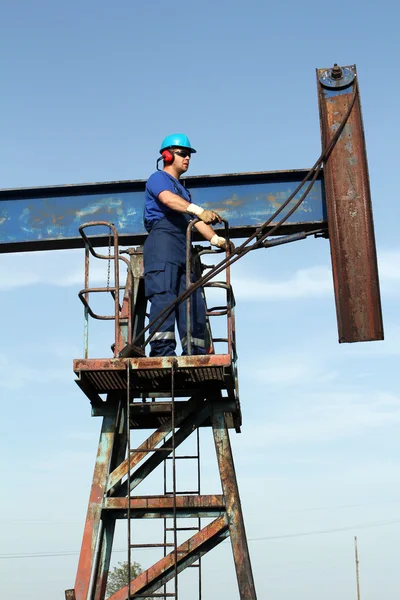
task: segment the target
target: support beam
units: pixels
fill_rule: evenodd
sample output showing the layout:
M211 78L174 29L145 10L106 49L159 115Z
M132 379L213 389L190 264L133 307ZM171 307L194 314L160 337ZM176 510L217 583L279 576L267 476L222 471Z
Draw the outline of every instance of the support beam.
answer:
M77 573L74 590L76 600L88 600L89 596L89 586L91 578L91 574L97 570L96 559L96 549L99 535L102 539L103 533L100 529L100 523L102 507L102 502L105 490L106 481L114 448L115 437L118 432L118 406L115 406L115 411L114 416L104 417L97 454L92 485L90 495L87 515L83 537Z
M253 600L257 599L245 529L239 493L229 436L225 420L224 412L219 409L217 403L213 403L213 433L220 474L223 493L226 505L226 512L228 519L230 536L240 596L240 600Z
M131 518L172 518L175 510L178 518L215 518L225 513L225 503L222 495L178 495L176 498L176 504L174 510L174 500L172 496L130 497L130 504ZM105 511L110 511L110 515L114 519L126 518L128 503L127 497L119 498L105 498L103 507Z

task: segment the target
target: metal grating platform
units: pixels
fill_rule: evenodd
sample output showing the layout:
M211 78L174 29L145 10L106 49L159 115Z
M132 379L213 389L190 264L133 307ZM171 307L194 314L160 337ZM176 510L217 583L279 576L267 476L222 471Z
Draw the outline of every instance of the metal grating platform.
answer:
M134 394L168 393L171 388L171 371L172 361L175 360L175 388L181 393L191 393L201 385L209 384L218 389L234 390L235 386L235 368L229 355L208 355L204 356L195 356L148 358L114 359L76 359L73 363L73 368L80 381L87 383L93 391L98 394L107 393L111 391L127 391L127 371L129 366L131 371L130 375L131 387Z
M74 359L73 368L78 378L76 382L91 401L94 416L104 415L110 403L126 395L129 367L129 375L132 398L130 427L142 429L158 427L170 418L171 406L167 399L171 397L171 371L172 361L175 360L175 398L185 398L201 392L214 393L221 396L221 401L226 407L227 427L241 428L241 414L235 377L236 369L230 355L207 355L175 357L111 359ZM211 420L207 419L202 426L211 426ZM179 414L181 402L177 402L176 410ZM107 393L106 399L99 396ZM221 395L223 391L227 393L225 397Z

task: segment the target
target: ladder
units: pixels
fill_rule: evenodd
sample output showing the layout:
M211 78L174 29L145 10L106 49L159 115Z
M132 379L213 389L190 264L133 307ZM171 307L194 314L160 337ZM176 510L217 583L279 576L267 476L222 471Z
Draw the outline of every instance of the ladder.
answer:
M142 329L146 318L141 271L142 255L140 248L129 251L130 265L126 286L120 289L115 280L112 295L120 323L114 346L114 359L75 359L74 366L78 385L91 401L93 416L103 416L103 422L75 586L66 592L66 600L104 600L116 522L120 518L127 520L128 574L132 563L131 552L150 548L162 550L161 558L111 596L111 600L125 600L133 598L179 598L179 573L188 568L198 569L197 595L202 598L202 556L230 536L241 600L256 600L256 595L228 432L230 427L240 432L241 414L237 390L236 351L234 336L234 300L229 280L221 283L212 282L209 287L221 287L227 291L227 305L207 309L207 317L227 315L227 337L218 339L229 349L218 355L211 340L213 355L152 358L118 358L117 348L135 338ZM200 427L212 428L223 494L205 495L201 493L200 468ZM150 518L160 519L163 525L163 540L154 545L137 539L135 521ZM136 488L157 469L163 469L164 479L162 494L158 496L136 496ZM196 482L192 489L179 489L177 473L183 464L195 464ZM182 452L179 447L193 434L195 438L195 451L188 453ZM87 284L79 296L85 301L85 318L91 314L88 299L90 291ZM137 432L148 429L153 431L141 444L137 440ZM121 260L114 238L114 253L111 258ZM203 527L203 518L211 521ZM191 589L190 600L196 597ZM121 302L119 298L122 289L124 294Z

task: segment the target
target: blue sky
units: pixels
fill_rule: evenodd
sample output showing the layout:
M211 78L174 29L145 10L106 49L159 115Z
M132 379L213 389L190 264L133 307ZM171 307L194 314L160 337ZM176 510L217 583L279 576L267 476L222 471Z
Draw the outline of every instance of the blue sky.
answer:
M398 390L400 259L397 225L400 216L397 198L398 122L398 8L394 2L360 3L281 2L271 6L259 1L146 2L8 2L0 5L0 45L2 84L0 103L0 184L2 188L147 178L153 170L161 138L174 131L185 131L198 151L191 164L191 175L301 168L310 167L321 153L315 69L357 63L367 146L384 310L385 342L338 346L328 244L325 240L308 240L246 256L232 271L236 296L241 400L244 419L242 433L232 438L258 598L350 599L355 597L353 537L358 535L362 600L369 600L395 593L400 583L396 559L400 519L399 450L400 395ZM17 600L53 600L73 586L101 420L90 417L89 403L73 382L72 359L83 355L83 313L76 293L83 287L83 254L80 250L0 256L0 282L2 345L0 352L0 387L3 425L1 440L3 481L0 556L0 596ZM223 544L204 559L204 598L238 598L229 542ZM211 438L204 432L203 493L218 492L218 478ZM93 352L108 351L108 332L92 326ZM115 548L125 548L124 532L120 530ZM191 598L190 582L183 581L182 593ZM146 566L147 556L134 558ZM114 559L125 560L122 551Z

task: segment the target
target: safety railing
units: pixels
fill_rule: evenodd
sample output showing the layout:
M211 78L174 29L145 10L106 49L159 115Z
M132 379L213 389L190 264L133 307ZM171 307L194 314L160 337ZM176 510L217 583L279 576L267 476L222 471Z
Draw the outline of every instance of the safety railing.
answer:
M131 287L130 282L131 276L130 263L126 258L119 256L118 249L118 232L113 224L105 221L92 221L84 224L79 227L79 231L85 243L85 273L84 288L80 291L78 295L85 307L84 346L84 356L88 359L88 345L89 341L88 332L88 326L89 316L95 319L102 320L114 320L115 324L115 342L113 346L114 357L116 357L126 342L130 343L131 329ZM98 259L104 260L108 261L107 283L106 287L89 287L89 261L90 255ZM101 254L96 251L93 246L85 231L90 228L106 226L109 231L109 235L108 254ZM94 312L89 303L89 294L110 293L114 302L114 313L109 315L101 315ZM127 265L128 271L128 276L126 285L120 286L119 261L123 261ZM122 340L121 327L122 324L126 325L126 340ZM111 264L113 260L113 273L114 285L110 286ZM120 294L123 289L125 291L122 306L120 304ZM113 247L113 253L111 253L111 247Z
M84 357L88 358L89 337L88 332L89 317L99 320L114 320L115 340L113 347L114 358L118 356L120 352L126 345L131 343L133 330L132 316L134 312L132 304L132 270L130 261L119 254L118 232L113 224L105 221L91 221L80 226L79 231L85 243L85 271L84 288L77 294L85 307L84 320ZM224 281L210 281L204 284L202 291L206 308L207 329L209 346L206 352L216 354L215 343L225 343L227 347L226 352L236 360L235 321L234 311L235 301L231 284L230 269L227 265ZM193 227L199 221L195 219L189 223L187 228L186 267L186 288L190 287L193 259L200 261L203 256L208 255L216 256L225 250L205 248L197 252L192 252L192 245L191 241ZM90 256L108 262L107 281L106 286L96 287L90 287ZM86 230L96 227L106 227L109 231L108 254L102 254L95 250ZM94 311L89 301L90 294L100 294L107 293L112 296L114 304L113 314L99 314ZM226 297L226 303L208 308L204 288L225 289ZM209 318L225 316L227 320L226 337L212 337ZM186 302L187 330L187 354L191 356L193 347L192 324L192 298L190 294ZM128 273L125 285L120 285L120 260L127 266ZM223 220L225 231L225 239L229 240L229 226L227 221ZM212 265L200 264L203 270L212 269ZM110 282L111 270L111 262L113 266L113 286ZM120 298L122 290L124 293L121 307ZM230 255L229 243L225 254Z
M215 343L225 342L227 346L227 354L231 355L236 360L235 318L234 314L235 300L231 283L230 268L228 264L225 270L225 281L211 281L205 284L202 288L217 288L226 290L226 304L209 308L207 306L206 298L204 293L204 298L206 305L206 314L208 322L211 317L227 316L227 337L213 338L211 332L211 328L209 328L210 338L210 346L207 352L215 354ZM195 219L188 224L186 238L186 288L190 287L191 283L192 263L193 257L191 249L192 229L199 220ZM190 295L187 300L186 310L187 320L187 350L188 356L192 354L192 325L191 297ZM215 255L224 252L222 249L205 249L198 252L197 256L200 260L203 255ZM225 252L228 257L230 254L229 241L229 225L227 221L223 219L225 234L225 238L228 243ZM214 267L202 264L202 269L210 269Z

